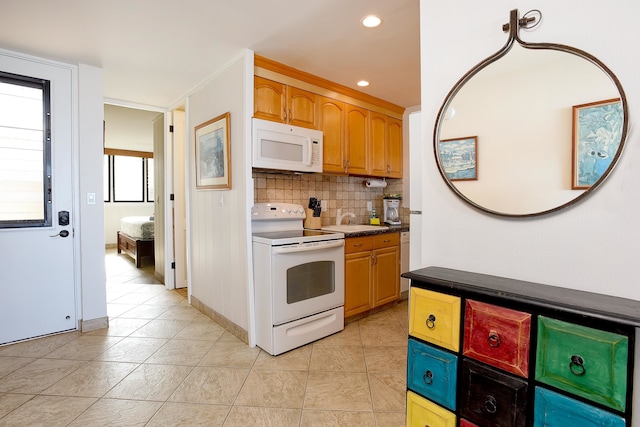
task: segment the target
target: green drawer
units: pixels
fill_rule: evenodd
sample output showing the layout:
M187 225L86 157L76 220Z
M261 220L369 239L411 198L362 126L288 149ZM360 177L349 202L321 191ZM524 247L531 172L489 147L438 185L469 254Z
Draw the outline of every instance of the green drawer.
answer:
M576 395L621 411L625 411L626 401L628 345L628 337L618 334L599 330L554 319L540 316L538 322L537 354L535 375L537 380Z

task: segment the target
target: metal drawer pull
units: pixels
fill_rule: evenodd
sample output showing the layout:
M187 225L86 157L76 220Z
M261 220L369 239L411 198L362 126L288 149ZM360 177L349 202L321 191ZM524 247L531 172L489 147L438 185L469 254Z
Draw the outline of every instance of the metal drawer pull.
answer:
M581 376L585 374L586 373L586 369L584 366L584 361L582 357L578 355L572 355L571 357L571 361L569 365L570 370L573 374L577 376Z
M498 333L494 331L490 331L490 333L487 339L488 345L493 348L497 348L500 346L501 342Z
M492 396L488 395L485 401L484 406L485 409L488 413L493 414L497 412L497 403L496 399Z
M432 329L434 329L435 325L436 317L432 314L430 314L426 321L426 324L427 328Z
M425 383L429 385L433 383L433 375L432 371L428 370L427 370L423 376L423 379Z

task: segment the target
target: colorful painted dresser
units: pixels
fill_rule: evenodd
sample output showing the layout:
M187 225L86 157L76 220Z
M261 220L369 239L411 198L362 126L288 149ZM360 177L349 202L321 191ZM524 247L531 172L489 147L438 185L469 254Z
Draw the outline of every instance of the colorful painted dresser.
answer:
M429 267L402 274L411 280L409 303L409 330L407 372L407 426L452 427L495 427L546 426L615 427L632 426L632 395L636 328L640 326L640 301L504 278L437 267Z

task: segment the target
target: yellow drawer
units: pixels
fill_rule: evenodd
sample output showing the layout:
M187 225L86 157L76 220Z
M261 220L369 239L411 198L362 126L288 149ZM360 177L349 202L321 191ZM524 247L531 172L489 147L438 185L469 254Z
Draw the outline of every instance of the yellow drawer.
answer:
M407 391L407 427L422 427L426 426L433 427L456 427L456 416L452 413L434 403L429 401L410 391Z
M461 298L440 293L412 287L410 291L410 313L409 334L415 337L453 351L459 351L460 331Z

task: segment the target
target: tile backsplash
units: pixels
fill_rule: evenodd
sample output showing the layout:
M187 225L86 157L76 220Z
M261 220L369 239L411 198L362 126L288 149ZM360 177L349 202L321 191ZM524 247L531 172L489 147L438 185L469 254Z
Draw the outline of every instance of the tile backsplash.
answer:
M352 212L357 216L351 219L352 224L366 224L371 213L367 211L367 201L371 201L379 217L383 220L383 198L385 194L393 194L402 193L402 179L387 179L387 188L369 188L363 185L367 178L348 176L339 176L316 174L285 174L253 172L255 202L276 202L297 203L306 208L310 197L327 201L327 209L323 209L321 217L323 226L335 224L337 208L342 208L342 212ZM402 223L409 225L409 209L401 204L400 214ZM348 218L344 218L343 223L347 223Z

